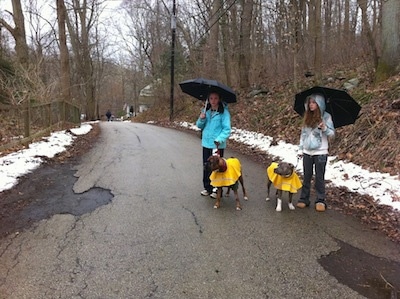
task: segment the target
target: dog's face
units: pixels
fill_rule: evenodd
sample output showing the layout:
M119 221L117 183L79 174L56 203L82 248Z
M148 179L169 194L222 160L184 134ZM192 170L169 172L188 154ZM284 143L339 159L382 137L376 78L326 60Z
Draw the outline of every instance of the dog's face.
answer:
M207 161L208 161L209 165L209 166L212 172L213 171L218 170L220 167L220 158L217 156L210 156Z
M293 173L294 169L294 165L290 163L284 162L280 162L278 165L278 167L274 169L274 171L275 173L284 177L290 177Z

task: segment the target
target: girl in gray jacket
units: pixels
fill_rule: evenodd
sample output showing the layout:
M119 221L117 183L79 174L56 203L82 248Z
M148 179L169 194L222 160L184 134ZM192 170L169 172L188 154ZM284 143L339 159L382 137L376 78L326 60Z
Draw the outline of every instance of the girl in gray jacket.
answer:
M334 137L335 131L331 115L325 111L326 106L324 97L318 93L308 96L305 105L304 121L300 137L299 156L303 158L303 170L304 174L302 191L296 207L303 208L310 206L310 197L311 179L315 168L315 188L316 192L315 209L321 212L326 211L325 192L325 170L327 162L329 144L328 139Z

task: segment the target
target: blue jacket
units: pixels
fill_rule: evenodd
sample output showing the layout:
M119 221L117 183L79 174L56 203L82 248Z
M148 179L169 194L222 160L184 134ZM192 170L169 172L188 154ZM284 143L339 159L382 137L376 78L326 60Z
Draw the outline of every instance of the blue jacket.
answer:
M229 110L227 105L224 105L224 112L212 111L210 109L206 111L206 117L203 119L199 118L196 122L196 126L202 130L202 146L211 149L216 148L214 141L216 141L220 143L218 148L222 149L226 149L226 141L230 135L231 131L231 123Z

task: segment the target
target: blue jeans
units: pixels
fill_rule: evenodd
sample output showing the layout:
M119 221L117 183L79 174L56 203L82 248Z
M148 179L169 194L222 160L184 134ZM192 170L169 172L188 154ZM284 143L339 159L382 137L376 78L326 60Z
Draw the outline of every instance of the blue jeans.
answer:
M212 153L213 149L211 149L203 147L203 183L204 189L205 189L210 193L212 193L213 188L210 183L210 179L209 177L211 174L209 167L207 167L208 162L207 161L210 156L212 156ZM224 149L219 149L220 158L221 157L223 157L224 151Z
M327 161L327 155L316 155L312 156L305 154L303 156L303 169L304 175L303 184L300 197L299 202L303 202L308 205L310 204L310 195L311 181L315 167L315 178L316 202L321 202L325 204L325 172Z

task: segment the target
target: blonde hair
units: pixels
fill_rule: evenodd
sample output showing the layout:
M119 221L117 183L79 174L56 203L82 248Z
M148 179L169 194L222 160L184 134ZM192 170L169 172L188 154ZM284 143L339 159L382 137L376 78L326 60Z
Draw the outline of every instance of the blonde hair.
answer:
M306 104L305 102L306 108L304 115L304 120L303 125L306 127L316 128L318 126L322 119L321 111L320 108L316 102L318 108L313 111L310 110L309 106L310 100L314 100L315 102L315 98L312 96L308 96L306 99Z

